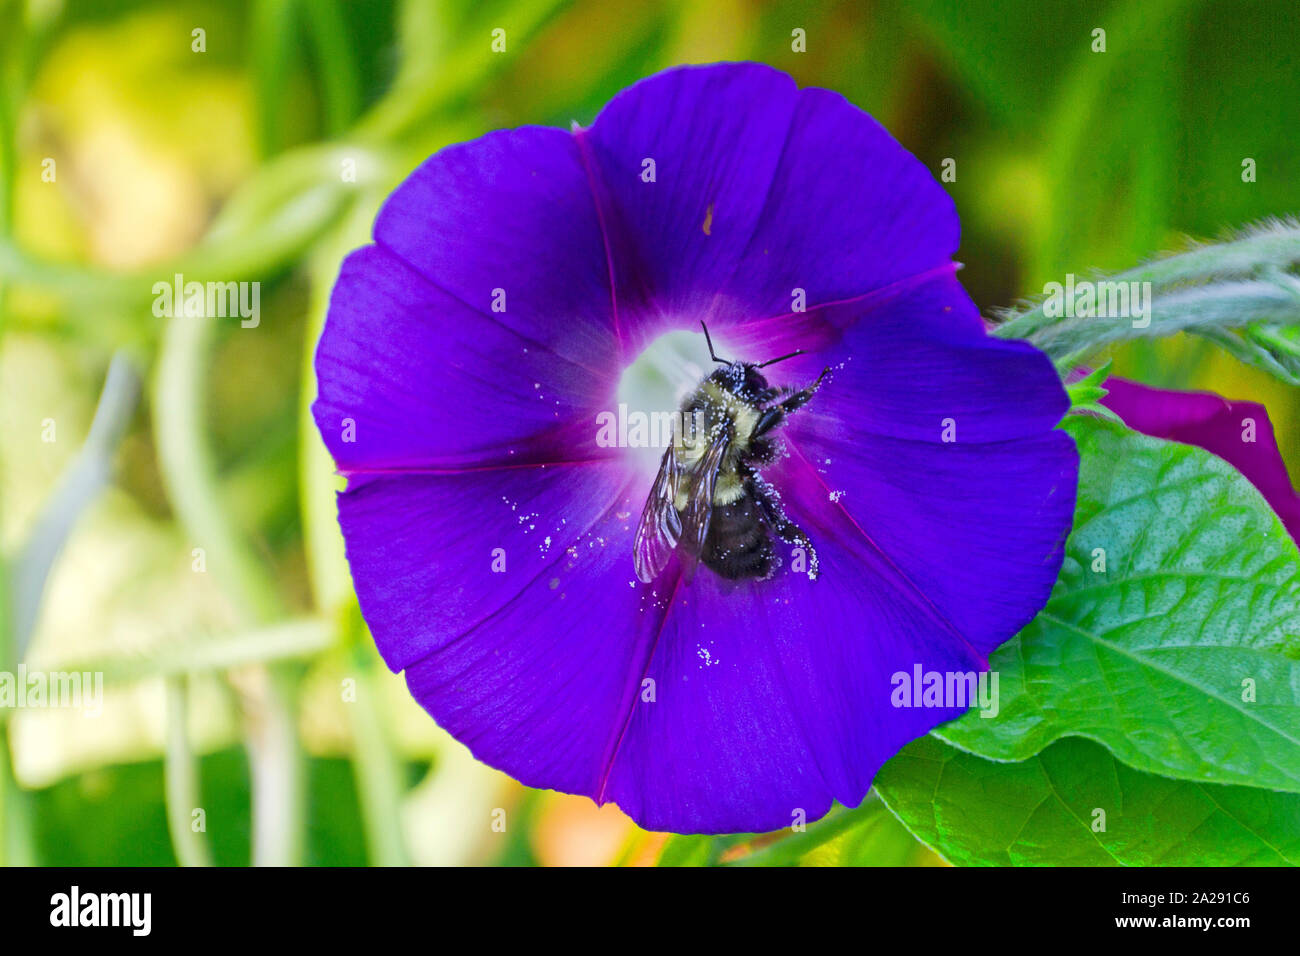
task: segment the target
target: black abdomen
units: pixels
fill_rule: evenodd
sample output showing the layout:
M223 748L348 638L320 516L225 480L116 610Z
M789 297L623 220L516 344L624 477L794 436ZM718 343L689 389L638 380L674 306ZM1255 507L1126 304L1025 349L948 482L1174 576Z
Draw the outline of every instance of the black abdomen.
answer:
M774 564L774 549L764 516L758 504L751 495L746 494L733 503L714 507L712 513L701 560L705 565L724 578L734 580L757 578L764 579L771 575Z

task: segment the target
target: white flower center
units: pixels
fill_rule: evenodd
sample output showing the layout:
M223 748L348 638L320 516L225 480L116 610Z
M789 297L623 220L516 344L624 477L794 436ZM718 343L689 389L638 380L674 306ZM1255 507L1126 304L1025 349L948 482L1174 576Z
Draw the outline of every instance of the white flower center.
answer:
M680 424L680 408L684 400L717 365L711 358L703 331L677 330L660 335L627 367L620 378L617 394L618 408L611 410L619 427L619 445L626 448L638 468L651 477L656 472L665 449L672 436L665 428ZM730 358L725 338L710 330L715 350L720 357Z

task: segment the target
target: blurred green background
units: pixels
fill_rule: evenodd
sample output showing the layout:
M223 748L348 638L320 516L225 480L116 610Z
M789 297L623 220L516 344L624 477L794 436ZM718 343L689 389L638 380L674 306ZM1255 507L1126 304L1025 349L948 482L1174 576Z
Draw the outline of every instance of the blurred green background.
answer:
M443 145L511 125L588 123L615 91L674 63L755 59L790 72L800 84L830 87L873 114L935 173L955 158L953 194L963 221L962 279L983 311L1009 306L1069 272L1119 269L1197 238L1300 209L1300 10L1292 0L986 3L886 0L858 3L487 0L268 0L193 2L0 0L0 521L6 582L0 667L104 672L104 711L0 709L0 859L9 864L512 863L698 862L695 843L639 832L616 808L524 788L474 761L430 721L377 659L356 609L334 520L332 467L306 412L315 391L309 361L342 255L364 241L380 201L418 162ZM1198 340L1181 338L1117 351L1115 371L1159 386L1206 388L1267 403L1293 477L1300 475L1300 403L1296 393ZM726 858L740 862L938 864L892 817L871 806L827 820L819 840L736 838ZM246 330L235 318L186 323L153 315L151 285L181 271L188 279L261 282L261 324ZM1256 182L1242 182L1242 159L1256 160ZM505 29L505 52L492 51L493 29Z

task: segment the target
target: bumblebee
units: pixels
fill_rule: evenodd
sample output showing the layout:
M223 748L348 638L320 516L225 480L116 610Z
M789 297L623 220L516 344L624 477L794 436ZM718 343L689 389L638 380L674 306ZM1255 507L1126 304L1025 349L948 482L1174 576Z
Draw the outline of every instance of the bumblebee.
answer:
M802 389L776 388L767 382L760 369L804 353L800 350L759 364L721 359L716 355L706 326L702 323L711 359L722 366L708 375L680 406L682 430L665 452L638 524L633 544L635 572L640 580L649 584L659 575L675 551L682 549L690 573L697 561L727 580L768 579L776 572L777 560L773 536L805 548L809 555L809 577L817 577L816 553L806 534L785 516L774 490L757 470L776 459L778 449L771 432L812 398L830 369L824 369L815 381Z

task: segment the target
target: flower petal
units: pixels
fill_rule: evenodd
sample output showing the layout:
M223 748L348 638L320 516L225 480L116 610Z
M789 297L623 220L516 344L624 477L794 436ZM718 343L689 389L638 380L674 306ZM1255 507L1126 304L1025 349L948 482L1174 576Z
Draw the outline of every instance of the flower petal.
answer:
M925 670L974 672L986 664L969 646L947 639L933 617L897 596L871 569L879 564L864 543L834 532L840 520L828 505L800 514L808 533L818 541L822 573L817 582L783 569L772 581L731 584L704 570L680 590L658 638L645 677L654 681L652 702L636 696L603 792L646 828L708 833L766 831L821 817L835 800L854 807L862 800L877 769L905 744L963 708L900 709L891 705L892 674L921 665Z
M592 369L604 369L619 359L603 235L578 145L571 134L554 128L526 127L490 133L474 141L444 148L416 169L388 199L375 222L374 239L440 288L507 329L542 341L550 352Z
M882 574L906 601L932 609L941 626L935 637L969 643L985 656L1027 624L1046 601L1059 571L1074 506L1078 455L1069 436L1056 430L1010 442L943 446L865 435L854 444L824 443L814 438L792 442L786 494L793 517L812 495L834 496L850 525L879 554L892 573ZM820 469L816 461L834 460Z
M796 509L811 496L835 498L854 532L868 539L910 585L911 599L929 603L964 638L986 655L1026 624L1045 602L1061 565L1064 540L1073 519L1078 457L1070 436L1054 428L1068 408L1068 398L1049 359L1027 344L998 340L983 333L973 307L953 276L944 276L862 316L832 353L844 358L810 404L790 419L787 431L791 455L780 470L786 481L773 477Z
M571 577L585 578L591 562L588 552L605 551L607 536L623 533L632 517L623 506L627 478L619 463L587 462L555 466L505 467L437 474L385 475L361 482L339 495L340 517L358 596L382 656L393 670L400 670L488 622L533 586L533 600L566 595ZM623 557L622 592L632 577L630 545Z
M892 674L911 671L973 672L985 669L987 655L1033 616L1053 586L1073 505L1076 453L1067 435L1052 428L1065 403L1050 363L1016 345L981 337L951 345L951 370L964 370L945 391L933 378L874 368L909 362L904 329L927 341L913 343L943 370L941 344L924 324L954 292L941 287L916 290L897 311L864 317L851 334L890 330L877 363L850 363L789 424L790 455L766 470L791 516L811 536L822 561L817 582L784 568L772 581L731 585L704 568L685 584L673 564L652 590L632 580L630 531L647 488L629 484L614 464L376 480L342 499L342 513L362 605L391 667L407 667L412 694L482 759L526 782L616 801L643 826L687 833L762 830L789 825L798 809L814 820L835 800L856 805L880 765L907 742L960 712L954 707L894 708ZM873 431L873 388L897 389L886 407L915 414L915 424L884 435ZM521 532L481 503L517 501L521 514L545 516L556 526ZM523 571L508 578L490 574L484 528L491 528ZM958 442L941 442L938 413L960 408ZM565 559L553 566L536 550L544 531ZM464 502L479 509L477 525L456 520ZM979 392L971 405L971 389L986 382L1004 386ZM1005 388L1010 373L1024 390Z
M1214 393L1162 390L1111 376L1103 383L1108 393L1100 402L1121 417L1128 426L1151 436L1198 446L1228 461L1256 487L1274 509L1293 538L1300 542L1300 496L1292 485L1279 449L1267 409L1259 403L1227 399Z
M745 308L758 317L790 312L795 288L805 290L808 305L830 303L879 292L948 265L959 244L959 222L954 202L921 162L905 149L876 120L834 92L812 88L801 90L780 164L770 184L763 212L735 273L721 294L744 303Z
M780 156L797 93L789 76L756 63L671 69L635 84L614 97L587 130L576 130L610 240L616 293L631 356L664 329L663 320L684 319L687 326L705 315L713 296L725 283L755 227Z
M329 315L315 358L320 394L312 409L319 429L340 470L351 474L579 460L599 456L592 439L596 412L608 407L617 384L617 364L606 358L605 367L589 367L562 341L561 324L537 322L535 328L516 328L496 320L442 291L382 246L368 246L349 255L332 294Z
M940 450L955 445L987 444L1040 435L1056 426L1069 407L1069 400L1049 359L1028 343L995 339L984 332L977 310L953 274L947 272L885 300L834 306L816 310L826 324L839 329L826 349L781 364L781 374L796 381L830 365L834 372L816 399L791 420L790 427L800 434L816 432L827 442L857 443L862 432L926 443Z
M946 265L958 243L958 222L953 203L929 172L872 118L836 94L815 88L797 91L788 76L757 63L671 69L641 82L617 95L580 137L584 141L603 215L612 236L616 294L625 313L624 332L634 346L642 345L671 321L683 326L710 315L721 325L791 313L796 289L802 289L808 306L870 294ZM641 175L647 159L655 160L655 182L646 182Z
M634 513L623 470L613 463L596 463L561 467L497 469L463 474L380 477L340 495L340 513L358 597L381 654L393 670L405 669L411 692L441 725L469 747L478 758L530 785L595 796L611 746L631 707L663 604L662 594L634 580L631 546Z

